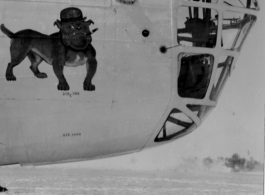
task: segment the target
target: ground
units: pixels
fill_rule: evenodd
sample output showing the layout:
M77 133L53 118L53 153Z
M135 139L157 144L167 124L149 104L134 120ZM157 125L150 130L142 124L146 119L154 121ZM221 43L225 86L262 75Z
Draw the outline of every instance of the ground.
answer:
M174 171L163 172L159 171L140 172L130 171L120 171L81 169L76 168L72 169L52 168L23 168L17 167L15 168L0 168L0 183L9 189L9 191L1 194L6 195L57 195L81 195L85 194L98 195L118 195L122 194L127 195L171 195L175 194L188 195L222 195L240 195L244 194L251 195L263 195L263 175L260 173L228 173L214 172Z

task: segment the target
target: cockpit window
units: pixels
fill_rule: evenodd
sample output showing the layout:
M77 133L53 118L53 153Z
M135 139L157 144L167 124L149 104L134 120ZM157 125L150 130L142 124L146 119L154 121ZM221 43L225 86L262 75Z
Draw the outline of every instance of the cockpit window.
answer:
M185 53L181 54L179 59L180 67L179 75L178 80L178 92L180 97L187 98L203 99L205 96L210 82L213 66L214 61L214 57L212 55L208 54L192 55L194 54L183 54Z
M246 36L254 22L255 22L256 18L255 16L248 14L239 13L233 12L224 12L223 21L223 28L222 33L221 44L224 49L231 50L239 50Z
M182 45L188 46L199 47L214 48L216 45L217 36L218 16L217 11L212 9L207 8L191 7L179 7L178 10L177 14L178 22L177 29L178 27L178 35L177 39L179 44Z

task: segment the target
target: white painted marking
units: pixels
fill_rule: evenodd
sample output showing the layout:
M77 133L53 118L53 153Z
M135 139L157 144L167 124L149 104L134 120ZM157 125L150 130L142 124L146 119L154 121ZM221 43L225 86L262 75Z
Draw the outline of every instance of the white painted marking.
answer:
M67 61L65 65L65 66L70 67L75 67L84 65L87 61L88 58L82 53L83 54L79 53L77 54L75 59L71 61Z

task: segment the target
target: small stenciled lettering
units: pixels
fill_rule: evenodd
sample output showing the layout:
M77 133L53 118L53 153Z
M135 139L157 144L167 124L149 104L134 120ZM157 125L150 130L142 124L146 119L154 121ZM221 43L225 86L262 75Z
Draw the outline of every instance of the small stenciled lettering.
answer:
M73 97L74 96L78 96L81 94L78 92L63 92L63 96Z
M81 133L67 133L63 134L63 137L74 137L81 136Z

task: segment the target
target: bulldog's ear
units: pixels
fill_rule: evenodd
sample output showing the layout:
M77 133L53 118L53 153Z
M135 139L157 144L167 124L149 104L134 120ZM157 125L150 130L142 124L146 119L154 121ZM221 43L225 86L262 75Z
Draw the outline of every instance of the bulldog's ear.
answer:
M89 24L87 25L89 25L93 24L94 26L94 22L93 21L89 19L89 20L85 22Z
M61 21L57 20L54 22L54 27L56 25L60 30L62 28L62 24Z

